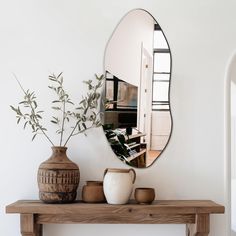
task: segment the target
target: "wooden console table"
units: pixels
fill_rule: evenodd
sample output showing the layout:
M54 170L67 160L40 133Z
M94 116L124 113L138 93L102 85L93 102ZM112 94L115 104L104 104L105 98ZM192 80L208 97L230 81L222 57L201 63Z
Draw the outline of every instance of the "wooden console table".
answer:
M150 205L139 205L134 203L130 203L125 205L93 204L89 204L78 202L71 204L46 204L39 201L25 201L21 200L7 206L5 211L8 213L19 213L20 215L21 234L24 236L43 236L42 230L43 224L61 224L65 223L70 224L78 223L99 224L151 224L186 224L186 236L207 236L210 231L209 220L210 222L210 214L217 214L224 213L224 206L220 205L208 200L164 200L156 201Z

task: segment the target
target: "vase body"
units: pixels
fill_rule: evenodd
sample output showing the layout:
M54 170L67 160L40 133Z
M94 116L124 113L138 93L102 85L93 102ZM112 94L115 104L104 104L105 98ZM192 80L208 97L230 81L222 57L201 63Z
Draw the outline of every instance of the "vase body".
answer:
M39 198L46 203L69 203L73 202L76 198L78 185L79 185L80 175L79 169L77 165L70 160L67 156L66 152L67 148L65 147L52 147L52 156L48 160L44 162L39 166L37 179L38 179L39 194Z
M106 199L109 204L126 204L129 200L132 192L133 186L136 176L135 171L132 169L106 169L104 175L104 179L103 184L104 192Z

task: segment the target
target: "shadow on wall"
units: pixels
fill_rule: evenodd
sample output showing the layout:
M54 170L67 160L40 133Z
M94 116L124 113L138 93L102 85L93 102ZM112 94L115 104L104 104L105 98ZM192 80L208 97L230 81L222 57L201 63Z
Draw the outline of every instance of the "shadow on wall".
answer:
M236 236L236 232L235 231L231 231L231 236Z

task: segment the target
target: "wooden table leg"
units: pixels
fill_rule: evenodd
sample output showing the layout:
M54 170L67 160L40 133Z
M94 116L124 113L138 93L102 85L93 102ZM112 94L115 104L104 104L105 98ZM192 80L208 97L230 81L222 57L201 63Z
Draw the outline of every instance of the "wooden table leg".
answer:
M210 218L209 214L197 214L196 217L195 224L187 224L186 227L186 236L208 236L210 231Z
M36 223L35 215L33 214L21 214L20 216L20 220L21 232L22 236L43 236L42 227L42 225Z

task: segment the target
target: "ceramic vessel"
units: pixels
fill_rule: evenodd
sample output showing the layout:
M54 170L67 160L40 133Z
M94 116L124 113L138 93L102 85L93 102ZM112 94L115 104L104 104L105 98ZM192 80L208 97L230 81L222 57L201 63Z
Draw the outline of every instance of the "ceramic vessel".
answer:
M134 193L135 199L138 202L136 203L143 204L150 204L154 201L155 197L155 190L152 188L136 188L135 191L135 195Z
M86 185L83 186L82 193L82 199L84 202L91 203L101 203L106 201L106 199L103 190L103 182L101 181L88 181L87 180Z
M38 176L39 198L46 203L68 203L72 202L76 199L78 184L79 186L80 174L78 166L74 163L67 157L66 152L67 148L58 146L59 147L52 147L53 152L51 157L40 165L38 171Z
M133 182L134 184L136 178L136 174L134 170L132 169L112 169L110 168L105 170L104 175L103 187L105 196L108 203L111 204L126 204L129 200L133 187Z

